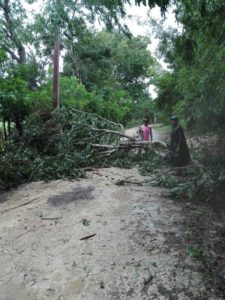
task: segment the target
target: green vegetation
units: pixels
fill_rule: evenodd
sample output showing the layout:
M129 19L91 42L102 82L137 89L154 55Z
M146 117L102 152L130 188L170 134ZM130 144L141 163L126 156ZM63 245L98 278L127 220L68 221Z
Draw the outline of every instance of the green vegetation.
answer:
M32 180L47 180L61 178L76 178L84 175L82 168L91 165L104 165L109 159L96 150L91 149L90 143L114 143L116 136L93 131L92 127L98 130L103 129L119 130L116 125L96 116L96 114L115 122L120 122L125 125L133 120L140 118L147 113L153 118L155 109L148 91L148 87L155 74L156 61L147 49L150 40L145 37L132 37L127 27L120 22L125 15L124 6L127 1L68 1L62 5L60 1L46 1L42 6L40 11L34 12L31 21L23 2L19 0L5 0L0 2L0 120L1 124L0 141L0 189L12 187L18 184ZM63 51L64 61L63 70L60 75L60 110L52 113L52 60L55 31L58 30L60 37L60 47ZM98 19L105 25L101 32L97 32L90 27ZM114 159L110 157L114 165L130 165L122 161L125 155L121 154ZM91 113L92 115L85 114L72 110L77 109ZM148 5L155 6L157 2L149 1Z
M100 157L90 160L90 143L114 143L115 136L106 134L94 135L87 125L102 129L103 124L109 129L115 125L93 115L88 115L84 118L82 113L75 113L74 108L109 119L125 126L137 125L137 120L141 120L144 115L148 115L152 123L156 118L165 125L170 114L178 114L182 124L194 133L203 136L206 143L200 143L192 152L194 165L183 169L182 174L165 174L160 177L159 184L170 188L172 196L178 199L201 199L208 200L219 199L224 191L225 165L224 153L225 97L224 29L224 5L218 0L212 3L207 1L183 0L175 3L175 13L182 30L169 29L166 33L158 24L156 28L160 41L159 52L169 65L169 71L161 70L156 60L147 49L150 39L146 37L132 37L127 27L120 21L126 16L125 5L130 1L93 1L85 0L78 2L68 1L62 5L60 1L46 1L39 12L34 13L32 20L28 23L28 13L20 0L5 0L0 2L0 76L1 172L1 187L8 187L31 180L48 179L83 176L82 168L93 164L100 165L111 164L123 167L128 167L138 163L139 158L133 153L127 156L120 152L105 159ZM64 60L63 69L60 75L60 110L51 114L52 104L52 59L55 31L60 33L60 47L63 52ZM143 174L150 174L157 169L162 170L166 164L160 157L154 154L147 162L141 162L138 167ZM171 1L150 1L136 1L137 5L159 6L164 14ZM157 99L153 102L147 88L150 84L155 84L158 94ZM104 26L100 32L90 29L96 20L100 20ZM164 132L168 130L167 125L155 129ZM70 112L74 121L79 126L71 125ZM81 145L77 142L84 140L86 135L88 141ZM76 147L74 151L74 138Z
M158 97L157 102L159 109L164 111L166 114L175 113L186 120L191 119L198 131L206 132L213 131L224 130L225 122L225 94L224 81L225 77L224 68L224 52L225 50L223 42L224 36L224 30L220 30L225 27L224 14L224 5L219 1L205 1L183 0L176 4L176 18L183 28L183 31L172 30L164 31L160 31L160 36L161 42L159 50L165 58L171 69L170 71L165 72L155 81L158 88Z
M47 180L65 178L76 178L83 177L85 174L82 168L94 165L104 166L107 162L107 156L99 150L92 149L90 143L115 143L120 137L116 135L102 132L101 130L118 130L118 126L99 117L71 109L71 108L53 112L44 110L30 115L24 124L22 136L12 135L10 140L3 143L0 152L0 189L8 188L26 182L33 180Z
M192 257L194 257L200 260L203 260L204 256L203 251L200 249L196 247L190 246L188 247L187 248L187 254Z
M197 152L198 154L198 159L196 165L192 164L183 168L171 168L166 161L154 153L150 156L148 161L144 161L140 163L140 171L142 175L155 175L157 178L155 184L169 189L171 197L182 201L186 200L197 201L201 200L215 204L219 203L221 204L225 190L225 170L224 172L225 159L224 155L212 155L210 152L201 150ZM211 154L211 160L208 159ZM164 173L166 166L167 170Z
M43 106L49 109L52 105L52 57L55 31L57 27L60 35L60 47L63 51L64 61L63 70L60 77L60 90L61 106L78 108L89 112L96 113L113 121L126 123L143 116L143 108L154 117L153 107L148 91L148 87L154 77L156 61L147 49L150 40L145 37L132 37L127 27L120 25L120 19L125 16L124 6L127 1L82 1L78 4L68 0L63 6L60 2L46 1L39 12L34 13L32 21L27 23L28 13L20 0L5 0L0 3L0 43L1 47L0 56L0 111L4 137L8 139L11 134L11 128L15 127L21 136L24 122L29 114ZM105 26L100 33L90 29L90 24L94 24L96 19L101 20ZM150 1L153 6L154 1Z
M162 114L162 120L168 118L169 115L174 114L178 115L183 125L191 130L192 134L201 137L199 142L197 137L194 143L197 144L192 150L193 165L188 168L183 170L181 174L165 175L161 180L160 184L170 188L172 196L178 199L185 199L210 201L215 203L219 200L223 200L225 167L224 154L225 147L224 140L225 118L225 87L224 83L225 79L225 64L224 60L225 48L223 43L225 22L224 15L225 8L221 1L189 0L183 0L175 3L175 14L181 30L173 29L169 28L166 32L158 25L154 25L160 41L160 43L158 51L168 64L169 70L161 72L155 79L155 84L157 88L158 94L156 101L156 106Z

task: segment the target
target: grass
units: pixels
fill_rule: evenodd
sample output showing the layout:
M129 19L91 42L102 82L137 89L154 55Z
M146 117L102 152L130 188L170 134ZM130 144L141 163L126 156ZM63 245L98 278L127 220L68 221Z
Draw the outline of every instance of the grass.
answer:
M171 125L160 124L162 125L159 126L155 126L154 129L155 131L162 132L166 132L170 131L171 127Z

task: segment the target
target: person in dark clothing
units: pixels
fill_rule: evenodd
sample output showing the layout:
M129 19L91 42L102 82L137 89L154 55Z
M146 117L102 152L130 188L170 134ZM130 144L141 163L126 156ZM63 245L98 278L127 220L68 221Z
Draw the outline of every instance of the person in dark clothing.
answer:
M183 129L179 124L178 122L178 118L176 116L172 116L170 119L172 127L171 134L171 140L169 146L170 151L168 155L169 159L173 166L179 167L187 165L190 161L190 155L188 147L186 141Z

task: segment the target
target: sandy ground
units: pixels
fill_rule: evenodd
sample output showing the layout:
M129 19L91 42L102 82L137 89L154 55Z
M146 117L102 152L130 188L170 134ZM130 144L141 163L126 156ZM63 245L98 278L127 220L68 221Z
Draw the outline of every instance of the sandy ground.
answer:
M37 182L24 185L16 189L1 195L0 210L0 300L43 300L47 299L58 300L67 300L80 299L91 300L124 299L203 299L222 299L215 295L213 288L206 286L205 274L201 262L197 259L186 254L187 244L184 232L188 229L185 224L184 204L176 203L166 197L167 191L163 189L149 186L119 186L114 183L120 179L136 180L143 180L136 168L130 169L108 168L88 172L87 178L77 181L55 181L47 183ZM90 238L81 240L89 235L95 235ZM18 206L31 201L28 205Z

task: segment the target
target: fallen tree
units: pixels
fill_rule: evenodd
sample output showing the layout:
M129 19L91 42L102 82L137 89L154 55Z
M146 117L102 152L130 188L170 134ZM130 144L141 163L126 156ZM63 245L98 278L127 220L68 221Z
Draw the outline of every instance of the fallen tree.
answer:
M211 165L207 154L199 158L199 163L186 168L182 168L182 175L179 169L179 175L174 174L174 168L166 174L164 174L164 169L168 162L162 159L161 154L165 149L165 144L156 142L143 142L131 137L124 133L123 126L105 119L100 116L80 111L63 108L54 112L46 111L39 111L29 116L24 125L23 135L19 136L15 133L11 140L3 143L0 152L0 189L3 190L26 182L44 180L51 180L69 178L78 178L84 176L86 168L91 168L109 166L130 167L138 164L140 172L144 175L159 176L156 183L169 188L172 196L192 199L194 197L209 199L214 199L216 194L220 195L224 190L224 169L221 156L215 157L211 155L211 159L214 163ZM141 156L140 149L147 151L150 155Z
M122 125L105 119L100 116L73 109L63 108L52 112L48 111L38 111L28 117L24 125L23 135L19 137L15 131L10 141L5 142L0 150L0 190L11 187L26 182L40 180L49 180L65 178L76 178L84 176L84 168L91 166L100 166L121 164L122 160L128 161L127 153L132 149L147 148L157 148L158 144L141 142L136 139L125 134ZM130 161L126 163L130 166Z

